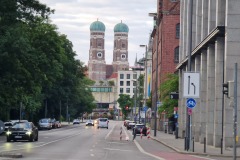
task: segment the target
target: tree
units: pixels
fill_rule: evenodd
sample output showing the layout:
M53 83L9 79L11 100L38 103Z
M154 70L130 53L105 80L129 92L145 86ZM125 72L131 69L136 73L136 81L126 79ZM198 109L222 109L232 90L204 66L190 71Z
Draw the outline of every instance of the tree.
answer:
M165 81L161 84L160 89L160 101L162 102L162 106L159 108L159 112L162 113L164 111L166 112L168 117L172 116L174 109L174 107L178 106L178 100L172 99L170 99L170 93L178 91L178 83L179 79L178 75L174 74L168 74L166 77Z
M120 94L118 99L117 102L118 102L124 116L124 119L126 119L126 116L127 118L129 111L130 113L130 107L132 107L132 98L131 100L130 95L124 94Z

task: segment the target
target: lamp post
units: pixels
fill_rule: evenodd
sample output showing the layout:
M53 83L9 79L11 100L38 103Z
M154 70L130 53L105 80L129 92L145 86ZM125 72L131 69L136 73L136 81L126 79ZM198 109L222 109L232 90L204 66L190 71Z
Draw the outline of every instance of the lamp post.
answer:
M146 51L145 49L145 79L144 94L144 107L146 107L147 92L147 57L148 59L147 50L147 45L140 45L140 47L145 47ZM144 111L145 113L144 123L146 124L146 111Z
M134 122L136 119L135 120L136 113L137 99L137 80L133 80L131 81L135 82L135 86L134 99ZM140 111L139 110L139 112L140 112Z
M149 13L150 18L151 17L154 17L154 20L156 20L156 39L157 37L156 44L156 63L155 76L156 74L155 81L155 101L154 116L154 137L156 137L157 129L157 111L158 95L158 48L159 34L159 30L158 26L159 28L158 24L159 26L158 22L159 24L158 14L156 13Z

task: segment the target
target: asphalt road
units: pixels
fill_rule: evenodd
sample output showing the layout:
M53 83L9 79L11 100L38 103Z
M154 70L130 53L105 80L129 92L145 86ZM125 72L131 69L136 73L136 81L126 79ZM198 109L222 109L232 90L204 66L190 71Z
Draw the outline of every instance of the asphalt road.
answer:
M210 159L205 157L203 158L196 156L186 155L177 153L173 151L169 148L159 143L144 136L143 137L137 136L135 141L132 141L131 131L126 130L123 126L121 130L121 127L123 123L118 121L110 121L109 125L109 129L103 128L97 129L97 127L87 126L83 124L77 125L71 125L59 129L55 129L43 131L39 131L39 141L35 142L6 142L5 137L0 136L0 152L19 153L23 155L22 160L79 160L83 159L88 160L156 160L197 160ZM120 140L120 131L122 136L122 140Z

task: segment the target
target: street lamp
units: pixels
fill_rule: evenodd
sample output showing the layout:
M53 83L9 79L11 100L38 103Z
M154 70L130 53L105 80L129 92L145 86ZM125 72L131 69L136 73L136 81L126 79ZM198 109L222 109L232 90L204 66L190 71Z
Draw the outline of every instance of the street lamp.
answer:
M135 86L134 99L134 122L136 119L135 120L136 113L137 99L137 80L133 80L131 81L135 82ZM139 111L140 113L140 110ZM140 120L139 119L139 121L140 121Z
M158 24L159 26L158 14L156 13L149 13L150 18L151 17L154 17L154 20L156 20L156 34L157 38L156 43L156 66L155 73L156 71L155 76L156 74L155 81L155 101L154 116L154 137L156 137L157 129L157 110L158 94L158 45L159 35L158 26L159 28Z
M147 56L148 58L147 51L147 45L140 45L140 47L145 47L146 51L145 49L145 80L144 95L144 109L146 106L147 92ZM146 111L144 111L145 113L144 123L146 124Z

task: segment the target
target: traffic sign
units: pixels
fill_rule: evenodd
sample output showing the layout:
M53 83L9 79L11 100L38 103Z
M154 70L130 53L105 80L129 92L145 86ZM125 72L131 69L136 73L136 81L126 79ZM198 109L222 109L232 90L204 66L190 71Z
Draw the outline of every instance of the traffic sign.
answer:
M149 107L145 106L143 107L143 111L145 111L146 112L148 108Z
M189 98L188 100L187 98L186 105L188 108L194 108L196 106L196 102L193 98Z
M192 110L193 109L189 108L186 110L188 111L188 115L192 115Z
M170 95L170 99L178 99L179 98L179 94L176 92L171 92Z
M188 98L199 98L200 88L200 73L190 72L185 72L183 78L183 97Z
M178 118L178 114L174 114L174 118L177 119Z

